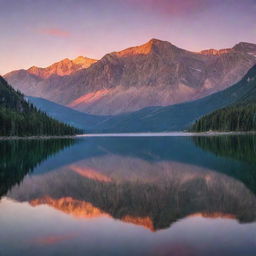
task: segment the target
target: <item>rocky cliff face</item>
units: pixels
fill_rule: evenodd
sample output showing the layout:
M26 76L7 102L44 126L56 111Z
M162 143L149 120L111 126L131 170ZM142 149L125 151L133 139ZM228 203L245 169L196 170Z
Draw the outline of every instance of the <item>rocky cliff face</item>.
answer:
M53 75L63 76L72 74L72 73L81 69L90 67L92 64L96 62L96 60L87 58L82 56L80 56L75 59L71 60L67 58L59 62L53 64L48 67L44 68L42 68L34 66L30 68L27 70L29 74L35 75L39 77L44 79L48 78Z
M59 73L55 72L57 75L46 77L35 72L29 74L25 79L21 78L17 78L17 72L8 74L5 76L12 85L28 95L46 98L82 111L95 114L115 114L137 110L149 106L163 106L188 101L202 97L223 89L233 84L242 78L245 74L256 62L256 45L247 43L240 43L230 49L218 50L208 50L197 53L187 51L179 48L168 42L153 39L143 45L127 49L120 52L114 52L106 55L96 63L88 68L79 70L63 77L64 73ZM28 80L32 80L31 84Z
M228 48L226 49L220 49L222 50L211 49L203 50L199 53L206 55L215 55L219 56L223 54L226 54L232 51L232 49Z

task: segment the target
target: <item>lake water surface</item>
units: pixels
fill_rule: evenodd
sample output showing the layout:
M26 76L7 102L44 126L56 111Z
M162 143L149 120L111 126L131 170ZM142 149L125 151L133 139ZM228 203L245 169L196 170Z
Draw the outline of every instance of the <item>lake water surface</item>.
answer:
M145 256L252 256L256 254L256 136L251 135L193 136L180 136L137 136L85 137L73 139L26 140L0 141L0 255L87 255L91 256L126 255Z

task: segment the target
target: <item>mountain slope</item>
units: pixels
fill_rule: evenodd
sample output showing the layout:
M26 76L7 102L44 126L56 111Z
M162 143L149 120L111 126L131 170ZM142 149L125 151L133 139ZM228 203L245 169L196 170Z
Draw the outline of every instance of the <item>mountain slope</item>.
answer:
M61 104L66 105L81 111L96 114L108 115L134 111L150 106L164 106L193 100L210 94L228 87L241 79L246 73L256 62L256 45L247 43L240 43L230 49L218 50L211 50L197 53L184 50L177 47L168 42L153 39L143 45L105 55L103 58L93 65L86 69L82 69L67 76L51 76L45 80L37 76L35 77L40 81L35 81L34 77L17 79L17 74L7 74L5 77L25 94L31 96L42 97Z
M80 56L75 59L71 60L67 58L53 64L48 67L44 68L42 68L34 66L30 68L27 70L29 74L32 74L44 79L49 77L52 75L56 75L60 76L69 75L72 73L81 69L87 68L94 64L97 60L92 59L81 56Z
M18 136L41 135L71 135L79 132L79 130L77 129L59 122L49 117L42 112L37 110L34 106L25 101L24 97L20 92L16 91L10 86L7 83L1 76L0 79L0 132L0 136Z
M236 101L224 108L219 109L205 116L200 119L193 125L192 130L195 131L206 131L210 130L219 131L249 131L256 130L256 66L250 70L250 71L242 82L244 90L245 91Z
M96 124L100 125L100 123L104 121L110 117L104 116L97 116L84 113L80 112L64 106L55 103L41 98L31 97L27 97L29 102L30 102L39 109L44 112L51 117L59 121L86 131L93 128Z
M81 69L88 68L98 60L96 60L80 56L75 59L71 60L67 58L53 64L45 68L38 67L34 66L27 70L21 69L23 70L17 70L7 73L4 77L14 88L19 90L26 95L34 95L36 91L38 91L40 87L40 83L49 78L53 76L56 77L60 77L71 74Z
M176 131L188 129L190 128L194 121L202 116L215 110L229 105L236 102L247 99L248 102L250 98L252 101L255 94L252 93L254 83L251 79L255 72L256 66L254 66L240 82L224 90L195 101L175 105L164 107L151 107L143 109L142 110L126 114L118 115L106 120L100 125L95 127L93 131L104 132L149 132L172 131Z

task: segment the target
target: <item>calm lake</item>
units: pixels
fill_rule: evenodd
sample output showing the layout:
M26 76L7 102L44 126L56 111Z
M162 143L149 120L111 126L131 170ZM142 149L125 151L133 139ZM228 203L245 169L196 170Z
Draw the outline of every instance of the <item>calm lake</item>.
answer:
M221 136L163 136L85 137L73 139L21 140L0 141L0 255L72 255L105 256L125 255L145 256L252 256L256 254L256 135L223 135Z

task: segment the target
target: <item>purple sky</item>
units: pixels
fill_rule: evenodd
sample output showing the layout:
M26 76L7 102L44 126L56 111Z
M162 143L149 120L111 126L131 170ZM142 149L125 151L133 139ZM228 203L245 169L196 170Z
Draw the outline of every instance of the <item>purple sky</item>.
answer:
M141 44L152 38L166 40L182 48L195 51L210 48L224 48L231 47L240 41L244 41L256 43L256 0L0 0L0 32L1 36L0 47L1 56L0 61L0 75L15 69L28 68L33 65L46 66L66 57L74 58L80 55L96 58L100 58L106 53Z

